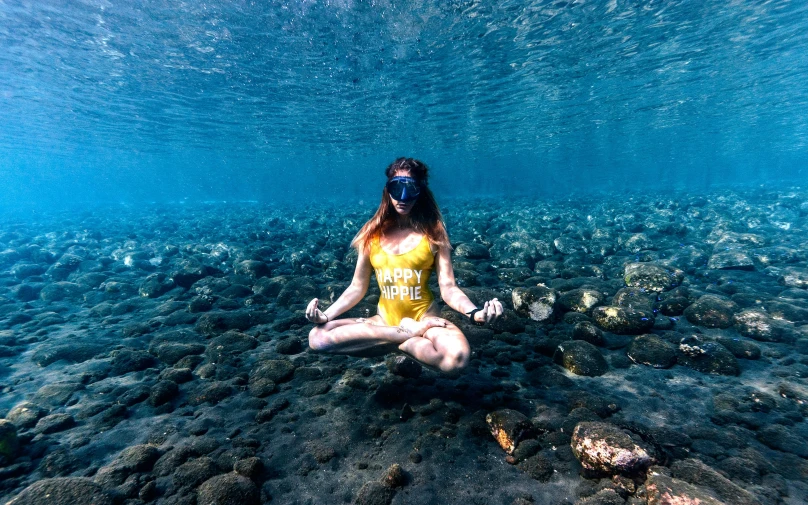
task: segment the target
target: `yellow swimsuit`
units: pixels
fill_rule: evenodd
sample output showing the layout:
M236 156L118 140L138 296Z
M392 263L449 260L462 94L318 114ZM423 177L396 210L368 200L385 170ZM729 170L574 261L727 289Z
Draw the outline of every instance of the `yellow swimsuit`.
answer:
M389 254L381 248L379 236L371 241L370 262L375 272L381 293L378 306L378 312L387 324L393 326L399 325L402 318L409 317L417 320L425 314L434 300L432 293L428 286L428 282L434 263L434 256L425 235L414 249L402 254Z

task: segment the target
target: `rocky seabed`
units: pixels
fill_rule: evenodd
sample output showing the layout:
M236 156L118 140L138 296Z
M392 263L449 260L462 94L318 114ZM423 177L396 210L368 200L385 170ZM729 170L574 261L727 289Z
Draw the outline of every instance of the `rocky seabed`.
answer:
M67 212L6 214L0 222L0 502L12 504L337 504L760 504L808 503L808 191L758 188L694 194L618 195L544 202L475 200L443 202L458 282L477 304L496 296L506 304L506 314L492 327L474 327L447 307L442 314L464 330L473 348L469 366L457 375L441 375L400 356L361 358L309 352L303 307L313 296L331 302L349 285L356 257L348 242L374 209L346 204L291 207L240 204L113 206ZM345 316L371 316L379 295L374 282L367 298Z

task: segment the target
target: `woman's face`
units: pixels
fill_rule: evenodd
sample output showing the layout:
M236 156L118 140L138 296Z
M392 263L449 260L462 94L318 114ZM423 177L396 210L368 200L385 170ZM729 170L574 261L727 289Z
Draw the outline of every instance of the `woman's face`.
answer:
M393 205L396 211L400 215L405 216L409 214L414 206L417 200L414 200L406 202L397 200L390 196ZM394 177L398 176L411 177L411 174L409 170L398 170L394 173Z

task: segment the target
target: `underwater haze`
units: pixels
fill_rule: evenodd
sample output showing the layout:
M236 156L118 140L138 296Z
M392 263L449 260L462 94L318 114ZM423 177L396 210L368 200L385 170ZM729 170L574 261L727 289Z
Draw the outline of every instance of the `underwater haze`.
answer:
M0 190L6 205L157 201L314 199L326 195L377 199L384 167L397 156L415 156L433 167L433 184L440 196L517 193L549 197L584 192L643 188L697 190L719 185L791 182L804 180L808 142L808 3L797 1L398 1L386 0L181 2L84 0L75 2L6 0L0 3Z

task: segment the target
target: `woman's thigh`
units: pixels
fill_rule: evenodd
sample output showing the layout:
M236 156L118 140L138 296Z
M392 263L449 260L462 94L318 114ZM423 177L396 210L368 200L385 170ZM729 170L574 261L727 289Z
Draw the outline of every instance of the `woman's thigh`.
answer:
M369 318L346 318L330 321L319 327L321 330L328 331L343 326L354 324L365 324L384 325L386 324L381 316L377 314Z

